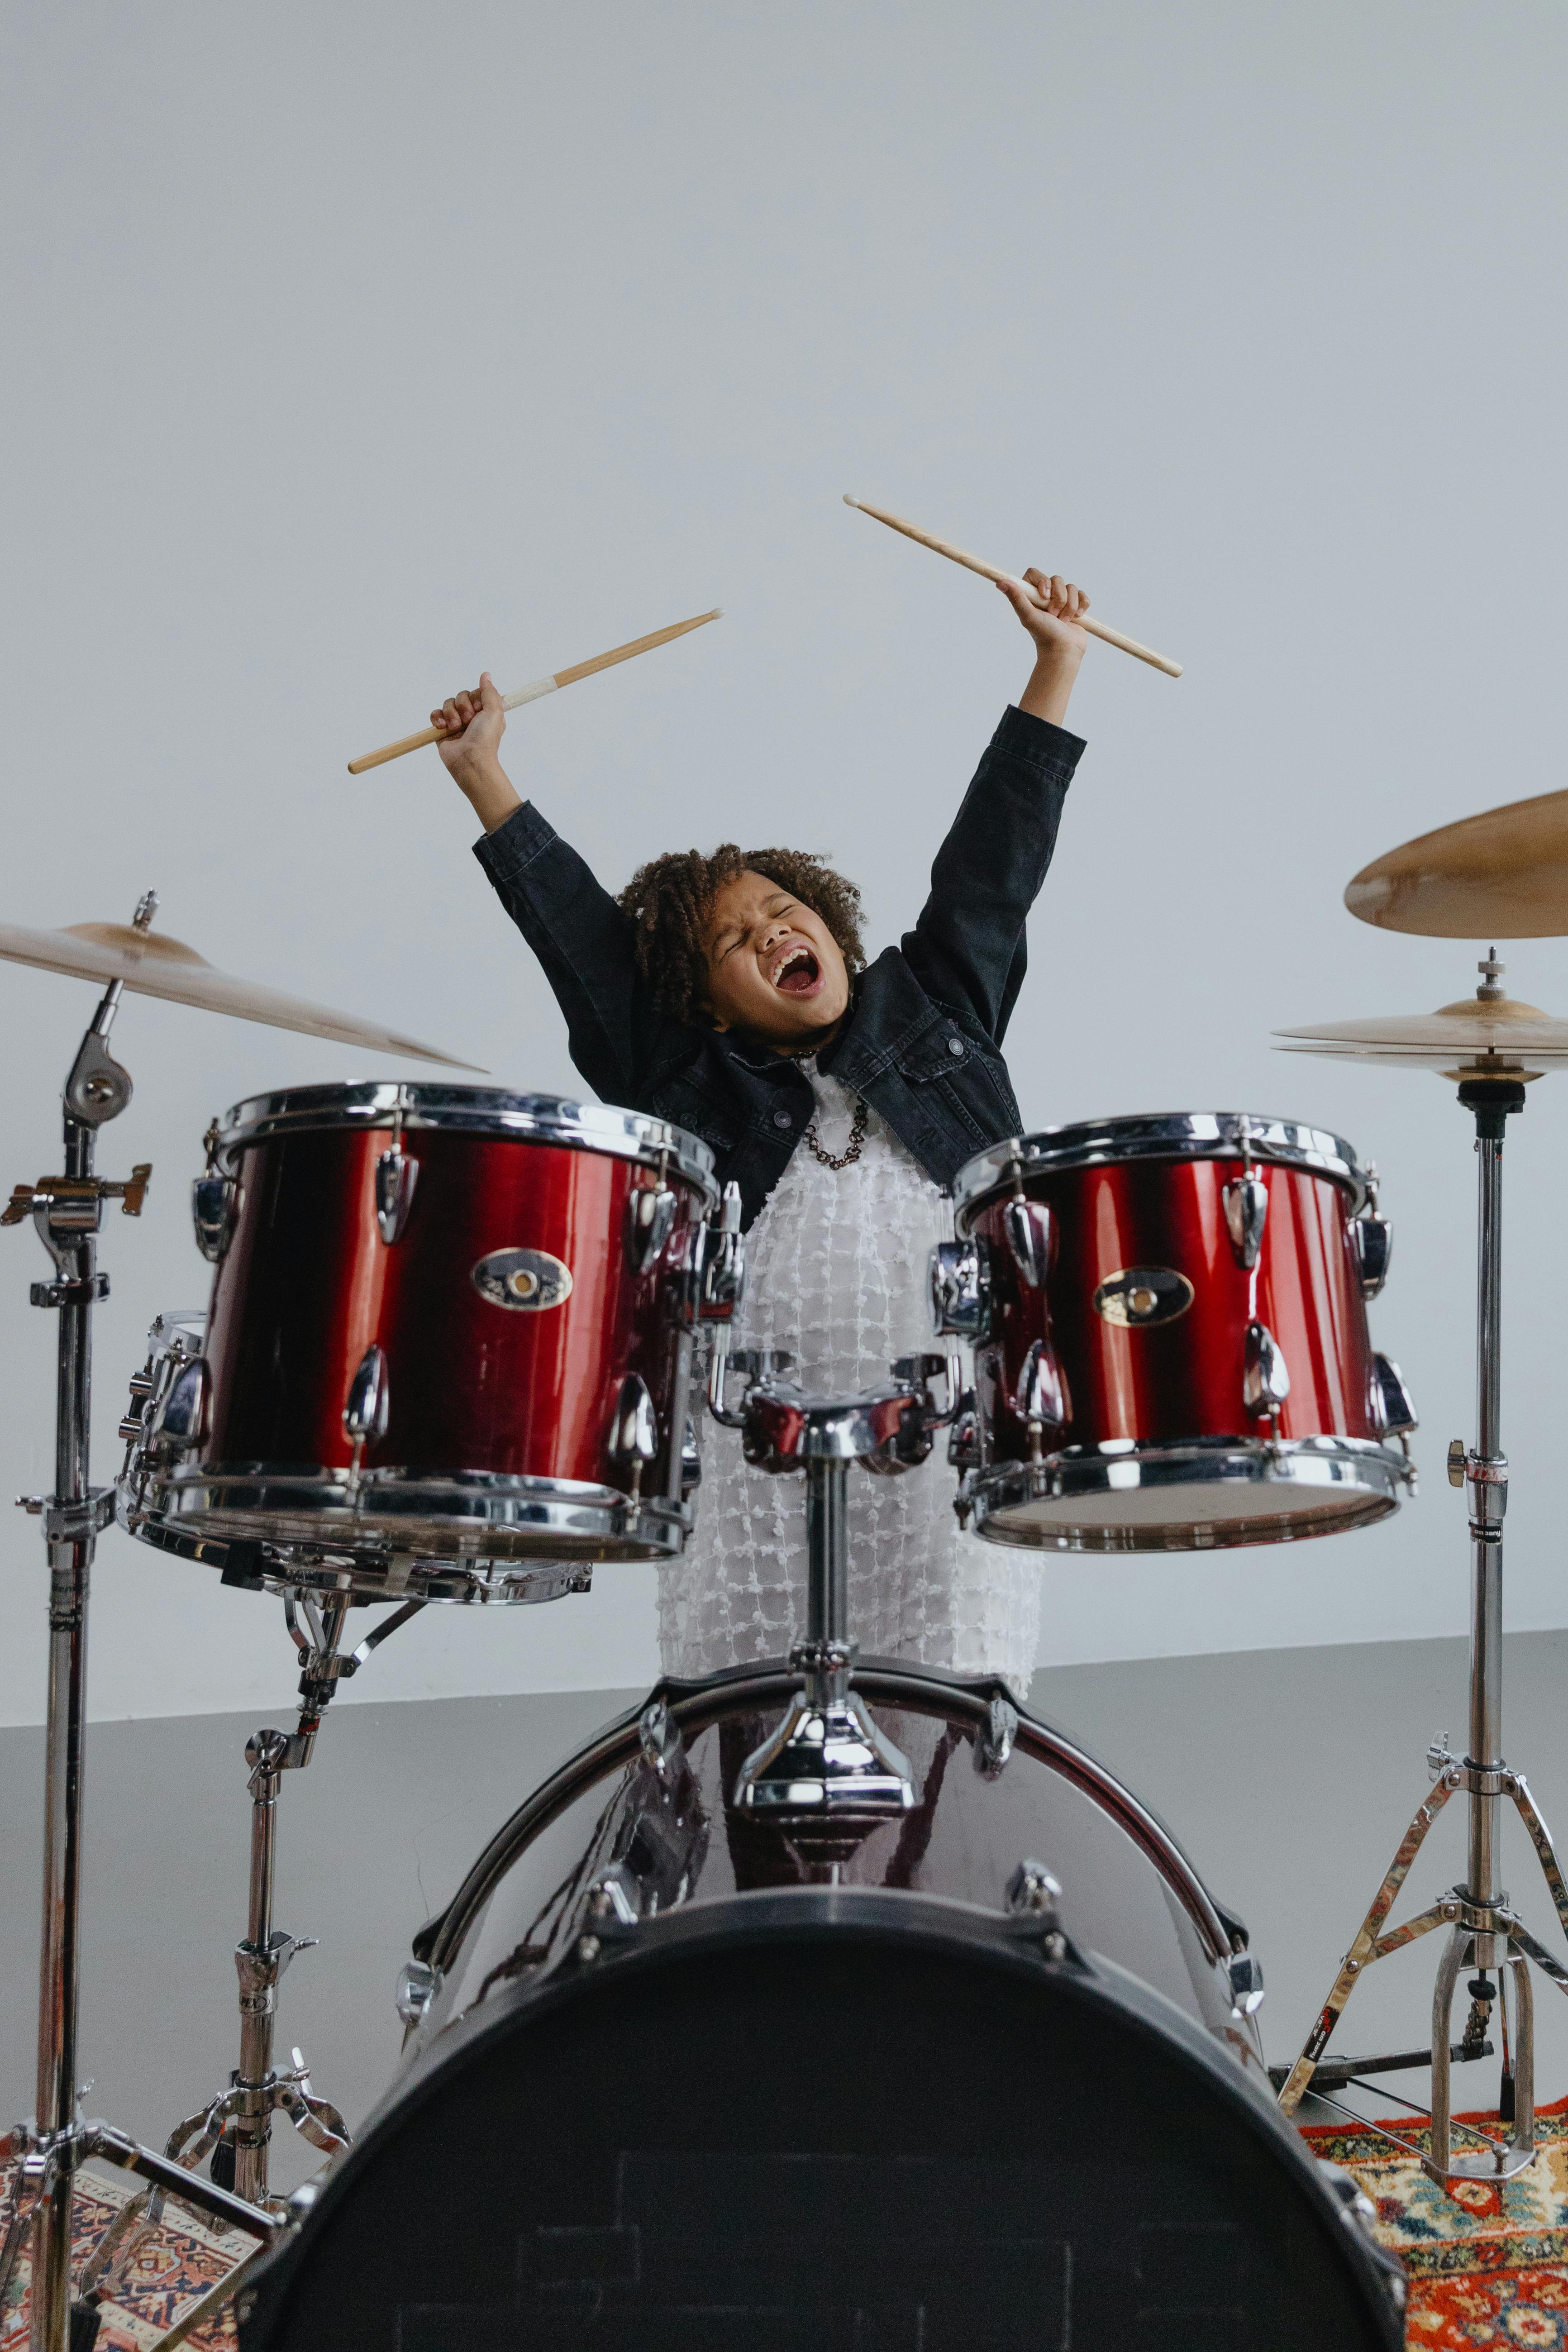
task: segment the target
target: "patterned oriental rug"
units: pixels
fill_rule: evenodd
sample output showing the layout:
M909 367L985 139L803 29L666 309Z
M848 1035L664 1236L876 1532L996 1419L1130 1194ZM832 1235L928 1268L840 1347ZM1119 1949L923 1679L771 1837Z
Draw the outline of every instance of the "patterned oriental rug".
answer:
M1533 2163L1513 2179L1496 2186L1475 2182L1440 2190L1415 2160L1366 2130L1345 2126L1307 2127L1301 2135L1316 2155L1336 2161L1355 2176L1377 2208L1379 2239L1404 2261L1411 2284L1405 2343L1422 2352L1479 2352L1479 2347L1509 2347L1509 2352L1563 2352L1568 2346L1568 2098L1537 2111L1538 2154ZM1426 2131L1412 2118L1390 2118L1387 2126L1419 2147L1426 2146ZM1499 2130L1496 2116L1476 2111L1465 2119Z
M121 2298L102 2305L96 2352L145 2352L253 2247L255 2241L244 2232L216 2232L183 2206L170 2209L157 2234L142 2244ZM138 2191L140 2184L128 2175L110 2177L88 2170L78 2175L73 2209L73 2238L78 2270L121 2207ZM28 2263L20 2260L0 2320L0 2352L26 2352L28 2332ZM207 2321L185 2340L194 2352L235 2352L237 2337L227 2307L216 2318Z
M1310 2126L1301 2135L1315 2151L1352 2171L1377 2207L1380 2237L1404 2262L1411 2283L1406 2343L1415 2352L1568 2352L1568 2098L1538 2111L1539 2155L1528 2170L1500 2187L1473 2182L1446 2193L1426 2178L1416 2162L1363 2127ZM241 2259L253 2242L244 2234L216 2232L182 2208L142 2246L121 2297L102 2306L97 2352L147 2352L211 2284ZM73 2229L79 2264L136 2188L134 2180L88 2172L78 2177ZM0 2316L0 2352L26 2352L29 2283L24 2259ZM226 2311L186 2339L195 2352L235 2352L233 2321ZM1421 2146L1425 2132L1412 2121L1392 2118L1389 2126ZM1496 2117L1478 2111L1467 2119L1496 2127Z

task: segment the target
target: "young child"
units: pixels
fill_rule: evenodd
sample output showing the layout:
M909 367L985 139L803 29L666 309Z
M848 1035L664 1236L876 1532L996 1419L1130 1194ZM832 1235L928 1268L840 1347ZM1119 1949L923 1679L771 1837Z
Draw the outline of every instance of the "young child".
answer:
M912 930L866 965L857 887L807 854L787 849L682 851L653 859L614 900L533 806L519 801L498 759L506 715L489 676L432 713L443 759L486 829L475 853L547 974L566 1019L574 1064L600 1098L669 1119L711 1144L720 1181L739 1182L748 1232L746 1295L733 1344L788 1350L805 1386L839 1395L884 1382L894 1358L927 1349L926 1253L952 1227L942 1191L973 1154L1023 1129L1000 1048L1025 974L1025 921L1049 865L1067 789L1084 744L1061 726L1087 638L1078 621L1089 602L1074 585L1032 570L1002 589L1035 645L1034 668L1017 706L1005 712L933 866L931 895ZM850 1482L850 1628L863 1654L901 1657L969 1673L1000 1674L1026 1695L1039 1632L1039 1566L1029 1552L984 1544L957 1528L952 1473L939 1445L923 1467L894 1478L857 1475ZM736 1434L707 1422L694 1539L658 1576L664 1669L692 1675L787 1653L805 1625L805 1544L800 1481L748 1470Z

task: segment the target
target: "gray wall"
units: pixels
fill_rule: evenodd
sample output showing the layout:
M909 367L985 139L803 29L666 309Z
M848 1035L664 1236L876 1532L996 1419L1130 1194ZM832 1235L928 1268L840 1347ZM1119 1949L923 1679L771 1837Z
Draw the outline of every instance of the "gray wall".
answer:
M904 924L978 748L1026 670L1023 640L994 593L846 511L841 490L882 499L1013 564L1043 559L1089 583L1104 615L1188 663L1178 684L1096 647L1073 709L1089 739L1008 1049L1031 1121L1173 1107L1269 1108L1339 1128L1381 1163L1400 1238L1375 1337L1405 1364L1426 1416L1426 1465L1468 1423L1471 1152L1440 1083L1273 1057L1274 1024L1440 1004L1474 986L1472 949L1375 935L1342 913L1342 883L1373 852L1472 808L1559 785L1563 16L1544 5L1015 5L829 6L213 5L130 0L113 9L10 11L3 36L7 577L0 634L9 773L2 918L44 923L120 917L155 882L166 929L238 972L373 1012L530 1087L573 1086L559 1017L467 851L472 826L431 753L354 782L342 766L488 663L507 686L719 601L719 627L518 715L507 740L516 773L615 882L660 846L757 834L829 850L866 885L878 945ZM1465 1608L1461 1520L1439 1474L1391 1526L1327 1544L1176 1563L1046 1567L1049 1661L1457 1632ZM157 1166L142 1225L110 1223L100 1465L151 1314L202 1295L182 1196L211 1112L259 1087L369 1074L363 1056L140 1000L116 1033L139 1089L104 1158ZM271 1707L289 1676L274 1612L110 1538L100 1573L93 1703L110 1717ZM1560 1543L1547 1512L1565 1267L1557 1188L1568 1088L1535 1088L1510 1152L1510 1612L1521 1627L1560 1620ZM570 1607L423 1623L380 1660L365 1698L638 1685L655 1660L649 1580L622 1569ZM91 1000L81 984L0 967L10 1182L55 1162L54 1096ZM42 1262L25 1231L5 1237L0 1425L12 1486L47 1483L50 1320L23 1303ZM18 1520L0 1549L0 1720L40 1711L43 1583L36 1529ZM1568 951L1542 941L1510 959L1520 994L1568 1010Z

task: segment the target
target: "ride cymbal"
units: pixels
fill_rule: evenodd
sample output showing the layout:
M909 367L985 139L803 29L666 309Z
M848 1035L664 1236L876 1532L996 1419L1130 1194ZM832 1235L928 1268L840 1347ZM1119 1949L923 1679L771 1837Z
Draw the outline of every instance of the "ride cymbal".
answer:
M1280 1049L1352 1060L1368 1060L1433 1068L1458 1079L1488 1076L1532 1077L1568 1065L1568 1023L1508 996L1498 982L1505 967L1493 956L1479 964L1484 980L1474 996L1424 1014L1372 1017L1274 1032L1288 1042Z
M52 929L0 925L0 957L103 984L118 980L129 990L280 1028L468 1070L478 1066L381 1025L233 977L210 965L197 951L179 940L152 931L143 924L91 922Z
M1379 928L1428 936L1490 940L1568 935L1568 791L1559 791L1470 816L1408 842L1370 863L1345 887L1344 904L1354 916Z

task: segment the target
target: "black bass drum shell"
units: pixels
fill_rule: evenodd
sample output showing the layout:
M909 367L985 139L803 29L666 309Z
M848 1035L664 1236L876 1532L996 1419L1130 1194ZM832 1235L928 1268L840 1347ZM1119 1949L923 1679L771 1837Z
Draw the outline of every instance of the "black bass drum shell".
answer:
M241 2300L242 2352L1394 2352L1403 2336L1390 2270L1269 2102L1200 2028L1134 1977L1020 1918L885 1888L800 1886L729 1897L584 1937L542 1980L515 1981L431 2045L319 2192L308 2217Z

